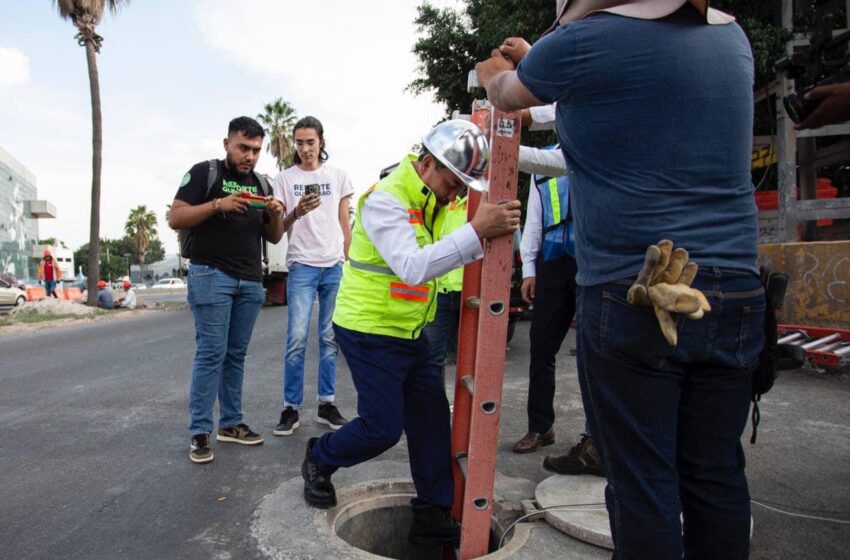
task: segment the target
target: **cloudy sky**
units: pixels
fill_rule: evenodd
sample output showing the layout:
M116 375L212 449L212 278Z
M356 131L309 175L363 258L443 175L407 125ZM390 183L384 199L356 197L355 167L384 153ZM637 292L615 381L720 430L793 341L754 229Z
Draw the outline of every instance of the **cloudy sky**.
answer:
M314 0L308 3L285 0L134 0L116 15L107 14L98 29L105 41L98 59L103 109L104 137L101 237L121 237L128 210L144 203L158 214L160 236L169 252L176 252L176 242L163 217L183 174L196 162L223 155L221 144L229 118L240 115L256 116L266 102L281 96L294 106L299 116L314 115L324 123L331 163L348 171L358 193L372 185L380 169L397 161L445 112L427 96L415 96L404 89L415 77L416 62L411 50L417 34L413 22L420 0ZM40 237L56 236L73 249L88 241L91 170L91 124L89 88L84 49L76 45L74 25L60 18L51 0L1 1L0 6L0 146L36 175L39 197L56 204L58 218L40 221ZM264 151L257 170L274 175L276 170L272 156ZM457 6L457 0L431 0L438 6Z

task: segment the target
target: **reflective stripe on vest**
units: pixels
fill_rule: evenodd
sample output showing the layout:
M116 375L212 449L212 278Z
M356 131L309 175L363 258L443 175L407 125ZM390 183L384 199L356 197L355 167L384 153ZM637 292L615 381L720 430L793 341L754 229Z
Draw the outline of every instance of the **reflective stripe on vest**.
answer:
M555 178L550 178L548 182L549 191L551 208L551 216L561 216L560 200L558 190L558 180ZM568 199L566 202L568 203Z
M560 258L567 254L575 256L575 241L572 221L569 216L569 180L568 176L553 178L538 175L534 177L534 182L540 196L543 215L542 220L543 239L540 254L544 260L552 260Z
M411 286L406 284L395 282L390 283L390 296L395 298L428 303L430 302L430 288L427 286Z
M388 267L384 267L372 264L362 263L353 259L349 259L349 264L354 268L370 272L374 272L394 276L394 272Z
M424 225L424 220L422 211L416 209L408 208L407 211L409 215L409 223L414 224Z

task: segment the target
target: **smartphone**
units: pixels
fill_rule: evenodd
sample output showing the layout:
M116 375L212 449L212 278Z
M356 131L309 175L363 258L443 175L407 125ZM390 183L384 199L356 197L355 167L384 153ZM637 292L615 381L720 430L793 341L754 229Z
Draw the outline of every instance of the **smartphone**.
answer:
M251 207L258 208L265 208L268 202L265 197L245 192L244 191L239 193L238 197L248 200Z
M317 197L320 196L320 184L309 184L304 186L304 192L305 196L311 194L315 194Z

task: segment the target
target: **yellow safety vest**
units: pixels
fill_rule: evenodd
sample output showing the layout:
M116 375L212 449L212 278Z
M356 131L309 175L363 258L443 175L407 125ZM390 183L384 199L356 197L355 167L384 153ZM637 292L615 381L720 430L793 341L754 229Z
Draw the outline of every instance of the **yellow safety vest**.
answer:
M421 179L412 164L417 156L411 155L403 160L395 170L365 193L359 200L348 260L344 265L342 278L336 300L333 322L350 330L407 339L416 339L427 322L433 319L435 311L435 280L416 286L409 286L391 270L371 241L362 226L361 213L367 197L376 190L390 193L407 209L410 226L414 229L419 247L433 243L433 231L435 218L436 198Z
M468 195L453 201L447 206L446 210L439 213L436 220L435 231L435 241L443 238L464 225L467 221ZM460 266L450 271L437 279L437 291L443 293L453 292L462 290L464 266Z

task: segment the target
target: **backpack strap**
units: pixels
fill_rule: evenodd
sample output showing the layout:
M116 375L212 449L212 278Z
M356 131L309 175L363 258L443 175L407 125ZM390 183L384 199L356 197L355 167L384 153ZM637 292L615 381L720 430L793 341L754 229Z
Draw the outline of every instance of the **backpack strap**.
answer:
M219 163L217 159L212 159L208 161L209 166L206 191L204 200L206 201L209 199L212 188L217 181L219 177Z
M268 182L268 181L264 175L253 171L254 174L258 181L263 196L268 196L272 194L272 189Z
M273 191L266 178L265 175L258 173L254 170L254 174L258 181L263 196L267 196L271 195ZM268 242L263 238L261 241L262 261L266 267L268 265L269 260L268 257Z

